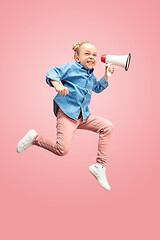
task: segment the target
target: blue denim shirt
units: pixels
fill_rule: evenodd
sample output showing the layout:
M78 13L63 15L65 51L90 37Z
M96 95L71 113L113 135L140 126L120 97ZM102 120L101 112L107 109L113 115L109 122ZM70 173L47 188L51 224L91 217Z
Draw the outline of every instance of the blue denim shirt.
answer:
M54 99L56 106L60 107L63 112L72 119L77 120L79 116L80 112L82 112L83 121L85 122L88 116L91 114L88 107L89 104L91 99L92 91L99 93L103 91L108 85L108 80L107 82L103 76L98 82L96 78L93 73L94 69L95 68L88 70L79 63L78 62L74 62L72 63L66 63L62 64L59 68L55 67L49 70L46 74L46 81L49 86L53 87L53 86L50 81L51 80L53 81L62 82L63 85L68 88L69 92L65 97L59 94L58 93ZM55 115L57 116L58 107L54 111Z

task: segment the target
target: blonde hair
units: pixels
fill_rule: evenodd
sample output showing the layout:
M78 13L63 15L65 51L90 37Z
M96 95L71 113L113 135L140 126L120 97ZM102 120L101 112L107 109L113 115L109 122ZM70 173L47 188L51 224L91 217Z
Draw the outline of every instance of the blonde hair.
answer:
M94 45L90 42L77 42L74 44L73 45L72 49L73 49L75 53L74 54L74 58L76 61L76 57L79 56L80 51L80 47L84 44L88 43Z

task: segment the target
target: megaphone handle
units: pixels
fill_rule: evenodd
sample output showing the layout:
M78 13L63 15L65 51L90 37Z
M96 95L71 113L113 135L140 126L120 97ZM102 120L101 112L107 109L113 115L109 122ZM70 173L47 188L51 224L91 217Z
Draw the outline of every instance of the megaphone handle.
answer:
M110 77L112 75L111 72L108 71L108 67L107 70L107 76ZM110 63L108 63L108 66L113 65Z

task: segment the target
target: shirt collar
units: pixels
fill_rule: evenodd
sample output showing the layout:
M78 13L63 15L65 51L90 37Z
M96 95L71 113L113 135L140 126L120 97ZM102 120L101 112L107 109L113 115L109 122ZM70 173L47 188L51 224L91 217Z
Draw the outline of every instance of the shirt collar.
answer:
M82 69L84 69L88 71L90 73L92 73L94 70L94 68L88 70L82 65L76 61L77 66L78 66Z

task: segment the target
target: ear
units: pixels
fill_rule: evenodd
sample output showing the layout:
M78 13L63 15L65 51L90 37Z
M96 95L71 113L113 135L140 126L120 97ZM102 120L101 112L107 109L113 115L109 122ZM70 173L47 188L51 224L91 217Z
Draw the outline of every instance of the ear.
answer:
M74 59L79 63L80 61L80 60L78 56Z

